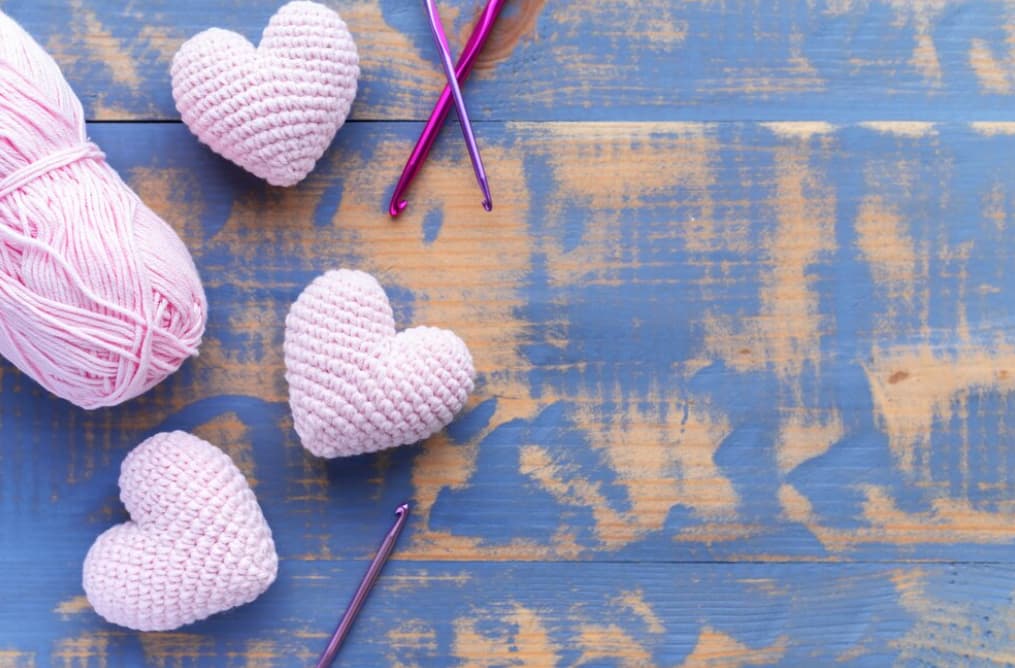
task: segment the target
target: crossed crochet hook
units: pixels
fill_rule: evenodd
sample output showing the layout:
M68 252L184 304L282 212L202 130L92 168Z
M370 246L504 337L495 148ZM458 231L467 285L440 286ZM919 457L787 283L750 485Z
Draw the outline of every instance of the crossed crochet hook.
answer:
M483 206L488 211L492 209L492 201L488 181L459 84L467 79L507 0L488 0L460 56L457 66L453 66L449 47L440 19L435 0L425 0L429 20L447 80L447 84L441 94L405 166L393 193L389 206L389 214L395 218L408 206L404 194L426 160L453 104L456 107L475 175L484 196Z
M403 529L409 514L409 503L403 503L395 509L396 519L383 540L333 634L325 650L317 661L316 668L330 668L373 586L394 549L397 540Z

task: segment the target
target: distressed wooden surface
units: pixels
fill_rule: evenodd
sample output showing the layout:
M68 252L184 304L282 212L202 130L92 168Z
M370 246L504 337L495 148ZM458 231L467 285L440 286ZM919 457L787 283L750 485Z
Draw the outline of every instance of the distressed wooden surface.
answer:
M784 120L871 119L994 120L1005 117L1015 90L1014 5L1008 0L602 0L587 3L558 0L513 0L469 83L472 117L491 120ZM255 39L280 2L272 0L126 0L1 0L56 57L72 80L92 119L176 119L167 72L175 49L188 37L210 26L228 27ZM360 48L365 78L353 113L357 119L426 119L432 106L438 74L429 29L420 16L420 0L340 0L333 3L346 18ZM443 1L442 14L454 43L462 44L482 3L463 0Z
M360 43L365 73L355 115L312 176L295 190L271 189L206 151L178 122L110 122L174 120L166 67L183 38L213 24L255 36L275 3L130 2L1 0L59 59L94 120L89 130L116 168L188 241L205 282L212 312L201 355L152 392L120 408L86 413L52 398L4 362L0 371L0 666L301 666L316 657L399 501L410 497L418 509L343 655L346 666L500 666L1003 665L1014 663L1015 457L1008 414L1015 378L1012 172L1015 6L1006 2L898 1L514 3L478 78L468 86L498 208L484 214L456 131L446 133L397 224L382 213L390 190L441 80L416 2L338 2ZM170 428L189 429L227 449L254 484L282 555L279 580L258 602L171 634L135 634L104 624L90 609L80 589L80 561L95 535L124 517L115 482L125 452L149 434ZM281 353L282 323L290 302L315 275L337 265L371 270L388 286L400 325L431 324L453 328L470 344L481 376L471 405L446 433L416 447L339 462L318 461L300 449L288 414ZM441 3L459 44L476 3Z

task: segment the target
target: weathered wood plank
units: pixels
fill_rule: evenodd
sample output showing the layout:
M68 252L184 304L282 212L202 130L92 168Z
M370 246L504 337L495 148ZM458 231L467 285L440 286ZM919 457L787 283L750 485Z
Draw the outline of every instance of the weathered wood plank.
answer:
M1014 661L1010 598L1015 570L1010 566L922 566L786 564L652 564L620 563L585 565L533 564L395 563L389 564L342 653L342 666L662 666L711 667L831 665L859 666L910 665L1006 665ZM134 634L101 623L78 593L75 572L35 569L5 585L13 594L0 609L0 666L47 666L87 668L219 666L260 668L312 665L361 573L364 563L285 561L275 586L256 603L173 633ZM0 560L0 565L24 569L25 564Z
M386 197L416 134L424 117L442 80L420 6L401 0L335 0L361 44L364 72L354 120L341 134L316 173L296 190L273 190L210 154L176 123L90 125L111 161L191 245L208 289L212 313L202 355L153 393L118 409L87 413L50 398L4 362L0 364L0 604L0 666L306 666L316 656L399 500L412 499L418 510L344 654L347 665L486 666L1011 665L1015 466L1007 415L1015 381L1011 154L1015 148L1012 3L1006 0L701 2L656 0L579 3L514 0L467 91L494 184L495 213L483 214L458 135L443 139L398 224L382 213ZM279 582L258 603L172 634L135 634L101 623L81 596L79 563L95 535L124 516L114 487L121 457L144 436L172 427L193 431L226 448L251 480L275 531L282 562ZM400 324L447 325L470 343L481 375L474 401L447 433L412 449L325 463L301 451L288 416L281 355L282 321L291 299L318 273L341 264L371 270L388 285ZM92 119L174 121L167 67L183 39L213 24L256 37L278 2L0 0L60 61ZM478 2L441 2L454 43L462 44Z
M1015 127L1007 125L643 124L483 124L498 208L484 214L459 142L441 144L402 221L392 224L381 210L397 165L418 127L412 124L361 124L345 129L318 172L294 191L272 190L204 151L179 125L94 125L91 132L130 181L190 241L208 289L212 315L201 356L153 393L115 410L84 413L46 396L8 365L0 366L0 537L50 561L75 565L94 535L122 514L114 496L119 461L128 449L156 429L191 428L229 449L253 478L288 559L360 558L397 501L412 497L421 510L402 547L403 558L418 560L784 560L1010 560L1015 514L1008 410L1015 365L1011 334L1014 242L1007 229L1015 207L1007 157L1015 147ZM400 323L442 325L459 331L472 348L481 377L472 405L448 433L420 447L329 465L300 450L288 417L281 351L283 315L302 287L320 271L340 264L373 271L390 287Z
M468 89L474 117L491 120L864 120L872 118L946 120L995 120L1015 118L1015 72L1008 37L1015 29L1015 10L1007 0L912 2L893 0L803 0L707 2L688 0L614 0L586 3L515 0ZM77 0L0 0L0 6L21 22L55 54L94 119L176 119L167 72L173 53L186 38L211 26L234 29L255 40L279 2L264 0L205 2L198 0L146 0L142 2L100 3ZM363 61L362 91L354 110L355 119L425 119L442 79L419 0L334 0L358 39ZM454 44L462 45L480 3L471 0L448 0L442 3Z

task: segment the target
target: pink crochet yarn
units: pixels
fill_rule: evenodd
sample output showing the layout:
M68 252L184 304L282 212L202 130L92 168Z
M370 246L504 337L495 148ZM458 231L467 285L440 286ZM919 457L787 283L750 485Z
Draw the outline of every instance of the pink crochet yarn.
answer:
M94 610L109 622L141 631L168 631L256 599L275 581L278 562L272 535L252 490L229 456L209 443L183 431L155 435L137 446L123 461L119 482L121 498L132 520L113 527L99 536L88 552L83 567L83 587Z
M204 291L189 253L171 228L143 204L106 163L99 148L87 140L82 106L50 56L11 19L0 11L0 353L50 391L84 408L111 406L141 394L169 375L197 350L204 329L207 310Z
M471 356L465 344L453 332L429 327L418 327L396 334L392 311L384 291L373 277L360 271L336 270L315 279L295 301L286 319L284 351L295 428L305 448L316 455L330 458L371 452L423 440L443 428L464 405L473 387L474 370Z
M338 13L315 2L299 1L284 5L270 21L257 48L237 33L214 28L203 32L184 43L175 56L172 65L173 95L185 125L204 143L219 154L275 186L291 186L302 180L313 168L344 123L356 95L359 70L356 44Z

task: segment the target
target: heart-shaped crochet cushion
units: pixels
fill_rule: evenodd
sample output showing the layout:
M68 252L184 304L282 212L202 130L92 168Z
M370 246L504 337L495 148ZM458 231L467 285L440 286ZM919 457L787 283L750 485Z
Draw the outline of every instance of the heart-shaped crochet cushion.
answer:
M121 498L132 519L109 529L99 536L86 555L83 570L83 587L94 610L109 622L141 631L168 631L253 600L265 591L276 578L278 560L271 533L252 490L229 456L209 443L183 431L155 435L136 447L123 461L119 482Z
M357 48L344 22L335 11L315 2L297 1L283 6L271 19L257 48L238 33L212 28L186 41L175 55L171 69L173 96L183 121L200 140L216 152L273 185L290 186L299 182L311 171L345 121L356 94L359 71Z
M312 282L292 306L286 320L284 349L294 426L305 448L316 455L330 458L365 453L417 442L437 432L449 423L465 403L473 387L474 370L471 356L464 342L450 331L429 327L416 327L396 334L392 310L385 292L373 277L360 271L340 270L326 273Z

